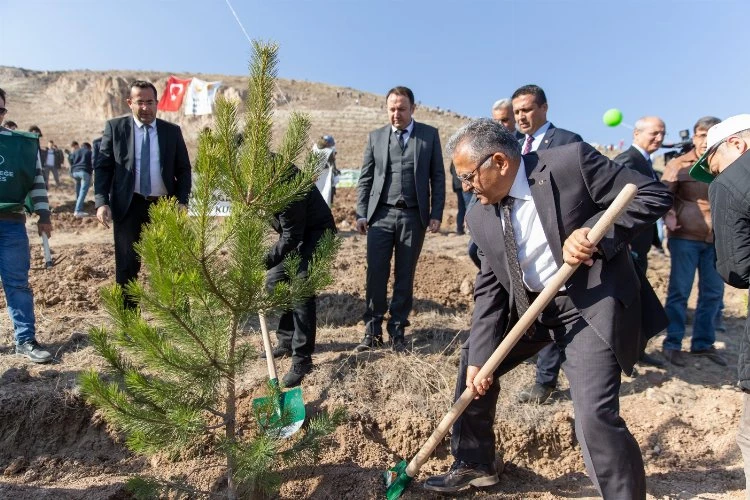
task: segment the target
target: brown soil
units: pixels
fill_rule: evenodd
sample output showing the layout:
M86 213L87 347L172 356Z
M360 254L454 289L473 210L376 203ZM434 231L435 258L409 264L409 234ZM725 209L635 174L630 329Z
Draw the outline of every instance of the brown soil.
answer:
M319 339L315 359L317 370L306 379L303 389L308 413L344 405L350 418L333 435L333 445L315 466L288 469L278 498L383 498L382 471L415 454L451 403L460 342L466 337L472 306L471 288L475 271L465 252L467 237L454 234L455 197L449 191L443 232L427 236L415 287L415 305L407 338L411 349L400 355L384 350L357 356L351 353L362 334L365 239L351 232L355 194L351 189L339 189L334 210L344 244L335 264L336 283L319 296ZM134 456L123 446L122 439L79 396L76 378L84 369L104 367L86 339L89 327L108 322L98 302L98 288L113 281L112 234L91 219L73 219L70 179L65 178L63 187L52 191L55 230L51 243L56 266L45 271L34 227L29 224L34 268L31 272L39 330L38 338L55 352L55 363L38 367L12 354L12 330L5 314L0 320L4 334L0 370L0 498L109 499L130 498L123 486L130 474L188 477L202 488L221 488L221 482L209 458L174 463L158 457L148 459ZM719 344L731 361L727 369L699 359L686 368L640 369L637 378L623 377L622 412L641 448L646 465L649 498L742 498L743 482L742 460L734 439L740 411L741 394L735 387L738 338L744 324L745 293L728 288L725 295L727 334L719 334ZM520 388L533 381L533 364L523 364L504 378L496 425L502 480L497 487L465 496L488 498L596 498L596 492L586 476L573 429L573 413L565 379L553 403L538 407L518 406L513 399ZM436 498L422 490L419 483L429 474L445 471L451 461L447 439L423 468L404 498ZM245 409L263 384L265 364L252 362L241 381ZM650 278L660 296L664 298L668 276L668 258L652 252ZM651 341L652 352L660 345L661 337ZM288 369L288 360L280 361L279 371ZM259 337L251 332L251 341L260 346Z

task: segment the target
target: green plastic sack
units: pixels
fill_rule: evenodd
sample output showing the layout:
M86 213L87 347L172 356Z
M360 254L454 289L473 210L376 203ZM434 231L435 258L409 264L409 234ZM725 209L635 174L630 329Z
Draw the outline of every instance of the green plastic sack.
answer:
M0 130L0 212L17 212L24 208L29 193L33 187L39 151L38 136L35 134L16 131Z

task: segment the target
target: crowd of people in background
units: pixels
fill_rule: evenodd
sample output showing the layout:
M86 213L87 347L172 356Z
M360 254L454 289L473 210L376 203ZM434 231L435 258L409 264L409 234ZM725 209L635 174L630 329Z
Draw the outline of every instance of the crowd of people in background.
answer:
M570 383L578 436L589 476L603 498L645 498L645 478L640 449L619 414L620 373L633 373L635 364L684 367L692 355L726 367L727 359L715 346L716 332L723 330L723 283L748 288L750 227L747 223L747 156L750 116L742 115L724 121L712 116L698 118L693 128L692 148L668 162L662 176L653 167L653 155L662 147L667 128L662 118L646 115L635 123L631 146L610 160L577 134L551 124L546 94L538 85L526 85L491 106L492 119L472 120L453 135L446 150L457 206L455 233L469 235L467 251L478 270L474 293L475 305L469 338L462 347L455 397L469 386L478 396L453 427L452 450L455 461L447 473L428 478L425 488L443 493L496 484L494 414L499 389L496 378L536 354L536 381L516 396L520 404L547 404L557 388L559 370L564 370ZM368 135L357 189L356 231L366 236L366 262L364 332L356 353L388 346L399 353L406 350L417 264L426 234L440 232L445 202L446 170L438 129L415 120L416 100L409 87L395 86L385 96L387 123ZM66 159L75 184L74 217L89 217L84 201L93 182L97 219L106 227L113 223L116 283L123 285L137 278L141 264L134 247L149 216L148 207L161 197L174 197L186 207L191 187L191 165L180 127L156 118L157 90L150 82L136 81L131 85L127 101L132 113L106 122L102 137L61 150L52 139L42 148L42 131L35 125L28 128L40 138L35 180L30 192L40 234L52 232L47 193L52 178L59 189ZM279 239L266 256L269 288L286 278L283 259L294 251L307 258L325 231L336 229L331 212L338 172L334 137L325 134L312 144L321 161L321 177L308 195L274 217ZM36 341L32 300L28 282L28 245L21 211L0 214L0 241L14 243L0 249L20 262L17 266L0 265L0 274L14 327L17 352L38 363L48 362L53 357ZM291 356L293 365L283 380L287 386L298 385L313 368L316 325L315 297L281 316L273 357ZM529 307L563 262L582 266L559 291L492 377L480 381L475 375L505 335ZM585 234L624 185L636 184L638 193L613 232L594 247ZM666 304L661 305L647 279L649 250L662 248L662 217L671 264ZM697 271L699 292L688 351L682 349L687 323L687 303ZM747 395L739 439L746 464L750 461L750 399ZM667 328L660 358L646 353L647 339ZM744 391L750 374L747 355L738 363ZM134 154L123 159L114 152L130 143ZM0 90L0 109L5 115L6 94ZM393 259L393 285L390 300L387 293ZM14 131L18 124L7 120L2 126ZM748 351L747 325L741 349ZM126 308L139 305L125 295Z

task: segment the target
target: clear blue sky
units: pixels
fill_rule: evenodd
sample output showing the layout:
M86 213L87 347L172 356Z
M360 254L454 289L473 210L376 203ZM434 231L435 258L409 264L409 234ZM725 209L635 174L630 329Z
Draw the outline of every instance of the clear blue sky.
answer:
M632 133L624 127L608 128L600 120L605 109L619 107L630 125L643 114L661 115L667 123L668 141L677 139L679 129L690 128L698 117L709 114L724 118L733 114L750 112L749 0L556 0L520 1L422 0L398 1L352 0L230 0L251 38L272 39L280 44L280 77L352 87L381 94L399 83L413 88L418 101L473 116L486 116L493 100L510 95L520 84L535 83L546 89L550 107L548 116L556 125L578 132L589 142L614 143L623 138L628 144ZM0 64L40 70L105 69L156 70L185 75L195 73L246 74L250 47L224 0L0 0Z

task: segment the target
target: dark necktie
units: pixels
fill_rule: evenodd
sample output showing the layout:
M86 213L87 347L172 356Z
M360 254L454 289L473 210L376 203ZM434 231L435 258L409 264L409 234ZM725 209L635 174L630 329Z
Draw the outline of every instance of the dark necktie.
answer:
M651 159L650 156L647 160L648 167L650 174L650 175L654 180L658 180L658 179L653 168L653 164Z
M533 141L533 136L527 134L524 144L522 152L523 156L531 152L531 149Z
M502 201L502 206L504 226L504 234L505 248L513 291L515 307L519 318L526 312L529 307L529 303L528 296L523 281L522 273L518 259L518 253L511 218L511 209L514 198L510 196L506 196ZM533 323L526 332L527 336L531 337L535 330Z
M149 135L150 125L144 125L144 136L141 147L140 176L140 192L142 196L150 196L151 192L150 163L150 139Z
M405 148L405 143L403 135L405 131L404 130L396 129L395 133L398 139L399 147L400 145L402 152Z

